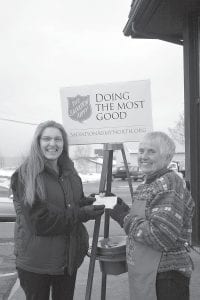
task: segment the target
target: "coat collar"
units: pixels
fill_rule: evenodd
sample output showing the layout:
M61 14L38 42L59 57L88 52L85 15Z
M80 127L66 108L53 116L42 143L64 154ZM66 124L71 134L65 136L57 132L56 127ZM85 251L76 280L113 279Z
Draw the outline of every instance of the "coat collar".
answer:
M76 172L74 166L74 164L70 158L63 155L60 155L62 156L58 159L59 173L58 175L53 169L52 169L47 160L45 162L44 169L50 173L60 177L61 176L67 176L72 173L74 173Z
M151 183L157 179L158 178L162 176L167 173L171 172L173 170L171 170L167 168L162 168L164 169L159 170L152 174L146 176L145 184L146 182L147 184Z

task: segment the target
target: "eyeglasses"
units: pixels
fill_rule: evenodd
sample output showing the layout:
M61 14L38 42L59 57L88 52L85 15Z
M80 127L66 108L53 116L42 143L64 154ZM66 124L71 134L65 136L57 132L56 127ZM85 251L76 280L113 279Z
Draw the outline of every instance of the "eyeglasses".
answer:
M46 143L48 143L52 141L53 139L55 143L63 143L63 138L61 137L56 137L44 136L39 139Z

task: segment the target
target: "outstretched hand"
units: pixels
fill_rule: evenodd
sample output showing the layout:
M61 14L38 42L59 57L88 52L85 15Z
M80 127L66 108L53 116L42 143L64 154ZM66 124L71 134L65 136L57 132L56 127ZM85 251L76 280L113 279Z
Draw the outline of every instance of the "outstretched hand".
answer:
M116 206L117 204L120 205L122 208L123 206L124 211L129 211L130 209L130 207L119 197L117 197L117 202Z
M100 216L104 213L105 205L89 205L82 207L80 210L79 216L81 221L83 222L87 222L88 220L92 220L96 219L99 215Z
M129 207L121 198L117 197L117 203L112 210L111 208L110 211L110 215L113 219L119 223L122 228L123 226L123 221L125 216L129 213L130 209Z
M80 207L87 206L87 205L91 205L96 201L95 197L94 197L90 195L91 196L85 197L83 197L80 201L79 203Z

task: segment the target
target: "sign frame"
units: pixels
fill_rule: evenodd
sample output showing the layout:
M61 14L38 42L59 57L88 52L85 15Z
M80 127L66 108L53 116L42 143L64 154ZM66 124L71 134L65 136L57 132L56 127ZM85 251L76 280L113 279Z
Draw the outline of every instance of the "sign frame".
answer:
M68 134L69 144L72 145L77 145L117 143L140 141L141 139L147 132L152 131L152 114L150 90L150 80L139 80L137 81L133 81L110 83L78 86L64 87L60 89L63 124Z

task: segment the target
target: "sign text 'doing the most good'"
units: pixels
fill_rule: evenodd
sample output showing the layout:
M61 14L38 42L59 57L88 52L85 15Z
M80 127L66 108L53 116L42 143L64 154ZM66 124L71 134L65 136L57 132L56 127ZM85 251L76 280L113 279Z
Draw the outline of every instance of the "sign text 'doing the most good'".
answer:
M71 144L83 144L106 143L119 143L131 141L139 141L145 133L152 130L152 115L150 91L150 80L142 80L140 81L132 81L126 82L91 85L72 87L65 87L60 90L62 108L63 124L68 134L69 142Z

